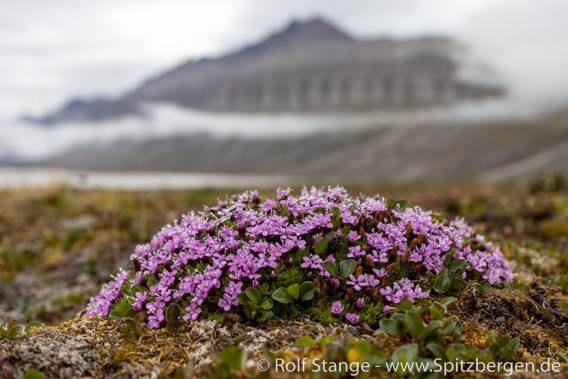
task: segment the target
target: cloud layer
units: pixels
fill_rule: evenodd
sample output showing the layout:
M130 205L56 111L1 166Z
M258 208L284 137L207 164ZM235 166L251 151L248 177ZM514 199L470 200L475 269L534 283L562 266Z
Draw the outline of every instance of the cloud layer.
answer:
M466 0L451 2L440 0L367 1L293 0L288 1L218 0L211 2L190 2L182 0L102 0L95 2L24 0L20 1L0 0L3 11L0 17L0 119L27 113L43 113L74 96L117 95L135 86L141 81L187 59L219 55L260 39L281 27L294 18L305 19L319 14L327 17L352 34L363 38L382 35L403 36L430 34L442 34L454 36L469 46L471 55L481 61L489 62L509 85L514 95L548 102L561 101L568 92L568 85L563 81L568 65L568 46L563 39L568 32L565 16L568 12L568 2L561 0Z

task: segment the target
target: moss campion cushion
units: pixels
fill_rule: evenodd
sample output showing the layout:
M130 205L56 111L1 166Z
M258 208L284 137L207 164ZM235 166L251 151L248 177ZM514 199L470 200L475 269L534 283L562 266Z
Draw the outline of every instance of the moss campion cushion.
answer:
M249 288L258 288L258 306L269 303L270 317L290 317L303 312L316 321L327 323L343 319L356 325L361 319L370 325L376 325L390 304L429 296L428 279L456 260L464 261L463 280L485 280L492 284L513 279L513 274L498 248L479 235L461 219L445 221L436 214L379 197L351 197L344 188L314 189L303 188L299 196L292 196L290 189L278 189L276 199L261 199L256 191L246 192L196 214L191 212L172 225L167 225L147 244L138 246L132 256L134 267L131 271L120 271L91 301L85 311L85 316L106 316L115 309L145 311L149 328L157 328L166 324L166 309L171 304L177 304L181 310L180 319L185 320L219 316L228 312L254 319L257 314L244 311L238 296ZM313 286L316 296L272 305L275 291L306 282Z

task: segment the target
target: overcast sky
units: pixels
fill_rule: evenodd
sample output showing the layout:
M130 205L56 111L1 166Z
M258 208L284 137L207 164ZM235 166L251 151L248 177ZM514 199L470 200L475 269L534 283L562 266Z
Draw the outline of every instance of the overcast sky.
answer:
M0 0L0 116L13 116L24 113L43 113L73 96L117 95L133 87L142 80L191 58L219 55L256 41L281 28L293 19L306 19L317 15L326 17L354 36L365 38L386 35L398 37L432 34L453 36L469 45L474 56L492 64L518 94L562 101L568 92L568 21L568 0L423 0L217 0L199 1L177 0Z

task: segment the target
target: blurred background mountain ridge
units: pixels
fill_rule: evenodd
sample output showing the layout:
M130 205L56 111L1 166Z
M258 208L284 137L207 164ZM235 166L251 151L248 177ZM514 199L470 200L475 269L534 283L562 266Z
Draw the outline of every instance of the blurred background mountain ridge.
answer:
M144 103L166 103L188 108L220 112L280 112L365 111L381 109L400 109L453 104L461 101L503 96L506 90L498 84L478 83L461 79L458 74L465 63L459 43L444 37L355 39L325 19L317 17L302 21L293 21L289 26L257 43L215 59L205 58L186 62L145 81L135 89L116 99L72 100L61 108L41 118L26 118L47 125L55 125L67 122L102 121L129 115L143 115L140 105Z

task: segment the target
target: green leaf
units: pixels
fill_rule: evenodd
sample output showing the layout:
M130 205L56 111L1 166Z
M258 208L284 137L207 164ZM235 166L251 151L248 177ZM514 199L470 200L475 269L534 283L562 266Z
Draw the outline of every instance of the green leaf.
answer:
M518 337L516 337L509 342L508 346L515 355L516 355L517 352L519 348L520 342L520 338Z
M431 351L433 355L437 358L440 358L443 362L447 362L447 357L445 351L445 350L441 345L434 343L430 343L426 345L427 349Z
M561 308L562 312L565 312L563 313L568 314L568 304L567 302L563 302L562 304L561 302Z
M46 377L38 371L34 369L28 369L23 375L23 379L46 379Z
M6 326L6 329L9 329L17 325L17 321L15 320L11 320L11 322L10 320Z
M450 363L456 360L464 360L464 359L467 355L467 347L461 343L450 343L446 348L446 353L447 359Z
M314 250L315 254L320 255L324 254L329 242L329 240L328 238L324 238L316 245Z
M167 307L166 312L166 320L170 322L179 320L181 312L180 313L180 308L177 304L173 303Z
M323 263L323 265L332 276L336 278L339 277L339 272L334 262L328 260Z
M260 307L264 310L270 310L273 306L273 304L271 300L267 298L266 298L261 302Z
M320 344L323 340L323 335L319 334L314 341L314 344Z
M136 313L129 302L128 298L123 298L114 308L113 312L108 316L112 319L118 321L126 317L131 318L135 317Z
M430 314L431 314L435 319L440 320L444 317L443 316L442 312L438 309L436 305L432 305L429 309Z
M508 345L509 341L510 341L509 337L503 334L498 334L495 340L496 345L502 348L503 348Z
M30 321L26 326L24 331L27 333L31 330L32 327L39 328L43 327L44 325L44 324L38 321Z
M434 289L438 292L443 293L447 292L450 288L451 284L450 278L449 277L444 275L445 276L441 276L437 277L434 283Z
M8 329L6 335L5 339L11 340L18 336L23 328L22 326L16 325Z
M466 283L463 279L459 279L455 278L457 279L452 279L451 284L452 287L459 291L461 291L466 287Z
M255 320L259 317L262 311L262 309L257 305L250 301L243 306L244 314L250 319Z
M406 315L406 321L409 333L410 333L412 337L418 337L425 329L423 321L421 317L417 314L413 312L408 312Z
M132 318L136 316L137 312L130 306L125 312L125 316L128 317Z
M382 330L388 334L395 336L398 336L396 322L390 319L384 319L380 321L380 326Z
M403 212L406 210L409 204L410 203L406 200L398 200L393 203L392 209L397 209Z
M247 297L253 302L257 304L260 303L262 296L258 289L257 289L253 287L249 287L251 288L247 288L245 292L246 292Z
M445 320L442 328L442 332L446 335L448 335L448 336L452 334L456 326L456 323L452 317L449 318Z
M264 311L260 310L256 319L258 321L264 321L268 318L271 313Z
M340 272L342 277L346 278L350 276L355 271L357 264L356 266L356 261L352 259L345 259L340 262Z
M387 199L387 206L389 210L399 210L403 212L407 209L409 203L405 200L399 200L395 201L392 199Z
M360 355L364 357L367 356L371 356L373 353L373 347L368 341L362 340L355 342L354 347Z
M378 367L381 366L385 367L384 366L388 359L387 353L385 351L381 350L375 350L371 356L370 359L371 367L374 366Z
M413 309L413 303L408 300L403 300L397 304L394 304L395 307L400 310L404 312L409 311Z
M393 352L391 356L391 361L394 363L402 363L397 366L397 374L401 375L409 373L405 371L405 368L409 368L405 363L415 362L418 356L418 345L415 343L413 343L400 347Z
M398 335L402 335L408 332L408 328L406 322L404 321L397 321L396 325L397 327L397 333Z
M391 318L392 320L397 321L404 321L405 319L405 315L401 313L396 313L391 316Z
M461 274L466 270L468 262L466 260L462 259L458 259L451 261L448 266L448 273L451 279L452 278L461 277Z
M311 336L307 335L304 335L301 339L296 342L297 345L303 348L309 348L313 347L315 343Z
M516 351L514 351L507 346L502 350L501 355L501 360L506 361L513 361L516 355Z
M271 297L277 302L286 304L287 303L293 303L294 301L286 289L281 287L277 289L272 293Z
M504 317L500 316L499 318L498 316L495 320L495 322L501 323L505 323L506 321L506 319Z
M556 352L557 360L558 358L559 362L567 364L568 362L568 358L560 352Z
M293 319L297 317L299 313L299 312L296 308L292 307L291 308L289 311L288 316L289 319Z
M446 308L450 305L457 301L457 298L453 297L448 297L444 299L439 303Z
M241 349L234 347L230 347L223 350L220 354L222 361L228 365L229 369L232 373L239 373L245 366L244 364L246 360L246 355Z
M490 290L490 286L488 282L484 281L483 282L475 285L474 287L477 292L481 294L487 294Z
M247 303L249 300L249 299L245 292L242 292L237 295L237 299L239 303L239 304L243 305Z
M276 364L276 359L277 359L275 354L271 351L266 351L266 353L265 354L272 366Z
M312 282L306 281L301 284L299 288L299 299L302 301L306 301L310 300L314 298L314 285Z
M183 326L183 322L177 321L170 321L166 323L166 328L170 330L176 330L182 327Z
M130 331L135 330L137 325L136 324L134 320L129 318L127 318L123 320L126 324L126 331Z
M414 299L417 305L419 305L429 307L432 303L429 301L425 299L420 298L416 298Z
M293 283L295 284L290 285L287 289L288 294L292 297L293 300L295 300L299 299L299 295L300 287L298 283Z
M423 340L435 331L441 328L442 328L443 324L442 321L438 320L432 320L426 327L418 336L420 340Z

